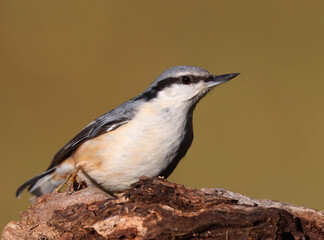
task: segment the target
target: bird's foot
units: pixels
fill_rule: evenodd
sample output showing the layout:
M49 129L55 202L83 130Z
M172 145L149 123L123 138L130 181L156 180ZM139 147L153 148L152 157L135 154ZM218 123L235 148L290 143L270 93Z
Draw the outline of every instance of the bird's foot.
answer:
M82 166L78 166L77 168L72 171L74 172L69 173L65 179L64 182L59 185L54 191L55 192L59 192L67 185L69 185L68 190L68 194L71 194L73 190L74 191L77 191L86 187L88 187L87 186L86 182L78 177L78 172L80 171L81 167Z

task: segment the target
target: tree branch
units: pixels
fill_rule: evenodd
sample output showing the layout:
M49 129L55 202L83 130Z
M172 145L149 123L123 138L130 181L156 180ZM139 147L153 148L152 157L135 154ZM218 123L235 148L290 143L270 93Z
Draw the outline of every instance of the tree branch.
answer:
M142 177L139 182L134 184L132 189L115 199L98 189L89 187L72 193L65 192L47 194L39 198L27 209L21 215L22 220L18 222L10 222L5 228L2 234L2 239L6 240L13 239L111 239L259 239L324 239L324 212L314 210L269 200L257 200L222 189L204 189L198 190L187 188L160 178L152 178Z

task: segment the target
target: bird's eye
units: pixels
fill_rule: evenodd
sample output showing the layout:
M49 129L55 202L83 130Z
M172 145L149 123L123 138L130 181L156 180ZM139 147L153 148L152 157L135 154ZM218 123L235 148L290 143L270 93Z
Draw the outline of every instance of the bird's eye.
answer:
M181 79L182 83L185 84L190 84L191 82L191 78L187 76L183 76Z

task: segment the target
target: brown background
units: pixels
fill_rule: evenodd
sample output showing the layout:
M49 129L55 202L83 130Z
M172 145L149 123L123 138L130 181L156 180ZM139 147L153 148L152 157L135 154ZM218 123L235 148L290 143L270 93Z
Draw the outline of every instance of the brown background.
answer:
M169 179L193 187L221 187L257 198L269 198L319 209L324 209L324 95L324 1L252 1L148 1L0 1L0 92L1 130L0 146L1 156L1 209L0 228L11 219L18 219L18 213L29 205L29 195L25 193L20 200L15 200L14 192L21 183L44 170L57 150L93 119L143 91L163 70L175 65L195 65L203 67L215 74L237 72L243 73L232 81L216 89L199 104L194 115L195 140L188 154Z

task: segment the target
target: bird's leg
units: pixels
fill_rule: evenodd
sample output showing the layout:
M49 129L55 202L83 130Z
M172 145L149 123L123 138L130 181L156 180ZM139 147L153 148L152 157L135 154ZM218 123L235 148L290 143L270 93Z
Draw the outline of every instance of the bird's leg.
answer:
M83 166L79 166L80 169L82 173L94 186L107 193L113 197L116 198L116 196L110 191L105 189L95 180L81 167Z
M82 189L86 187L87 185L85 181L79 178L78 173L82 167L80 164L72 173L72 175L70 179L69 192L70 193L73 191L71 190L77 191ZM77 185L74 184L76 183Z
M58 188L57 186L56 189L52 192L58 192L68 183L72 176L72 173L69 173L63 182L59 185L58 184Z
M69 188L69 192L71 192L73 187L73 182L77 182L79 185L79 187L82 183L78 178L78 172L81 171L84 176L96 187L112 196L116 198L116 196L110 191L105 189L98 183L85 171L81 165L78 166L78 167L73 170L73 172L69 173L66 178L64 182L57 187L54 191L57 192L59 192L66 184L70 182ZM77 189L79 188L78 186Z
M66 184L71 183L69 189L69 193L71 190L71 186L75 180L76 182L77 180L77 174L81 167L82 166L78 166L78 167L68 174L64 181L65 182L63 182L53 191L55 192L59 192Z

